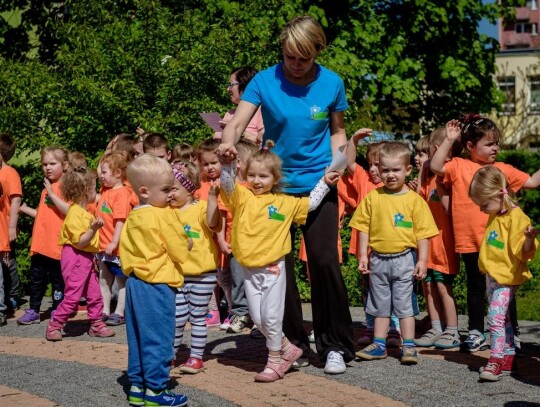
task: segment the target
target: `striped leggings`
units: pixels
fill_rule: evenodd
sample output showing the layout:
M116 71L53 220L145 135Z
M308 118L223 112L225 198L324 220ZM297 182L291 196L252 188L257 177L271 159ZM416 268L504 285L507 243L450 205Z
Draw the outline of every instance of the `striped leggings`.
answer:
M206 316L208 312L208 305L217 282L217 276L215 271L210 271L197 276L185 276L183 286L177 290L176 299L176 327L174 345L175 353L182 343L185 325L189 321L191 325L191 346L190 357L202 359L207 339L207 335Z

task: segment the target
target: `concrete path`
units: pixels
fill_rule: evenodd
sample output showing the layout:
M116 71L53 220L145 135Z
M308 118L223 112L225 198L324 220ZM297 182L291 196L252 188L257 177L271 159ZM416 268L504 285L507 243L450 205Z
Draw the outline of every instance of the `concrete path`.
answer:
M250 338L247 332L237 335L227 334L215 328L210 329L205 359L206 371L196 375L182 375L176 367L170 372L174 390L188 395L190 406L363 406L377 407L410 406L471 406L540 407L540 323L521 322L524 353L519 359L519 376L507 377L496 383L478 383L478 368L484 365L488 357L487 351L471 355L454 351L422 350L420 363L416 366L400 366L398 350L391 350L389 358L381 361L364 362L352 361L346 374L334 376L325 375L322 370L323 365L313 353L310 367L288 373L284 379L270 384L253 383L253 375L262 369L266 360L266 351L264 340ZM47 320L28 326L17 326L14 318L8 319L8 325L0 328L0 407L20 406L126 406L127 378L125 372L127 364L127 347L124 327L115 327L117 335L112 338L97 340L87 335L88 322L81 312L65 329L66 335L63 341L54 343L46 341L44 337ZM364 314L360 308L351 308L355 325L355 338L360 336ZM309 304L304 305L306 329L311 329L311 312ZM186 347L178 357L177 364L183 363L190 353ZM460 328L464 328L466 320L460 316Z

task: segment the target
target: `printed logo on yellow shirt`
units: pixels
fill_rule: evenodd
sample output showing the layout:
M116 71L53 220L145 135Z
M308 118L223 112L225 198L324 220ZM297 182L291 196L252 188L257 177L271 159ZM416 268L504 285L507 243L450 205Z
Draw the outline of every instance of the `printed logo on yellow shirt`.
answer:
M405 221L405 218L403 214L399 213L398 213L394 215L394 226L396 227L407 228L409 229L413 228L413 222L411 221Z
M321 107L315 105L311 107L310 108L310 116L312 120L325 120L328 116L328 112L324 111L321 111Z
M285 219L285 215L278 213L278 208L274 206L270 205L272 206L268 206L268 208L269 218L275 220L283 222Z
M430 193L429 200L433 202L440 202L440 198L439 196L436 188L433 188Z
M101 210L102 213L112 214L112 209L108 207L107 203L105 202L103 202L100 210Z
M199 233L195 231L191 231L191 226L187 224L184 226L184 230L188 238L194 238L198 239L200 238L200 234Z
M497 240L498 234L495 230L492 230L489 234L487 241L487 245L500 249L504 249L504 242Z
M45 196L45 198L44 203L48 206L53 207L55 206L52 200L48 195L47 193Z

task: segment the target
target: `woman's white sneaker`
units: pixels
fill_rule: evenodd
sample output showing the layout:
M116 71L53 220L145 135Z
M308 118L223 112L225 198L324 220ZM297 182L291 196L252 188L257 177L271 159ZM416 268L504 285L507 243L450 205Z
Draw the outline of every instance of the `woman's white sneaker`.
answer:
M327 356L326 363L324 370L325 374L343 374L346 370L346 365L344 361L343 357L341 353L336 351L330 351Z

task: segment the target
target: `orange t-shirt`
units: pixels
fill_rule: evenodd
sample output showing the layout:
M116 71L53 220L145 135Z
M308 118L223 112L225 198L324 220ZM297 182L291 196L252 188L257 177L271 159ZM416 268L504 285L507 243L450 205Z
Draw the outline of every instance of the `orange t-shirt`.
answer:
M11 201L13 197L22 196L22 188L20 176L16 170L12 167L4 164L0 169L0 185L2 193L0 200L0 251L10 251L9 236L9 221L11 206Z
M62 247L58 243L63 221L65 217L58 209L47 195L46 189L43 189L37 209L37 213L34 222L30 251L32 255L37 253L49 257L53 259L60 260ZM52 183L53 192L59 197L63 199L60 189L61 182Z
M468 190L473 177L476 171L483 166L468 159L458 158L454 158L445 164L445 183L450 183L452 192L451 197L451 210L455 241L455 248L457 253L471 253L478 252L481 244L488 219L488 215L481 212L479 208L468 196ZM513 191L519 191L529 178L528 174L523 172L508 164L496 161L493 165L502 171L508 179L510 187Z
M439 231L439 234L430 239L429 250L427 265L428 268L446 274L457 274L459 271L459 255L455 252L454 239L451 217L446 212L440 200L437 188L437 176L432 174L421 186L420 194L427 202Z
M377 184L373 183L368 172L358 164L356 164L354 172L341 178L338 184L338 196L347 204L352 208L355 209L368 193L377 188L383 186L382 182ZM349 253L357 256L359 239L359 231L355 229L351 229L351 238L349 248Z
M131 209L130 199L131 197L131 192L126 186L119 186L121 187L106 189L102 193L96 209L96 217L100 217L104 220L104 224L100 231L100 251L104 251L108 244L111 243L114 235L115 225L117 221L121 221L125 222ZM118 247L113 253L113 255L118 256Z

